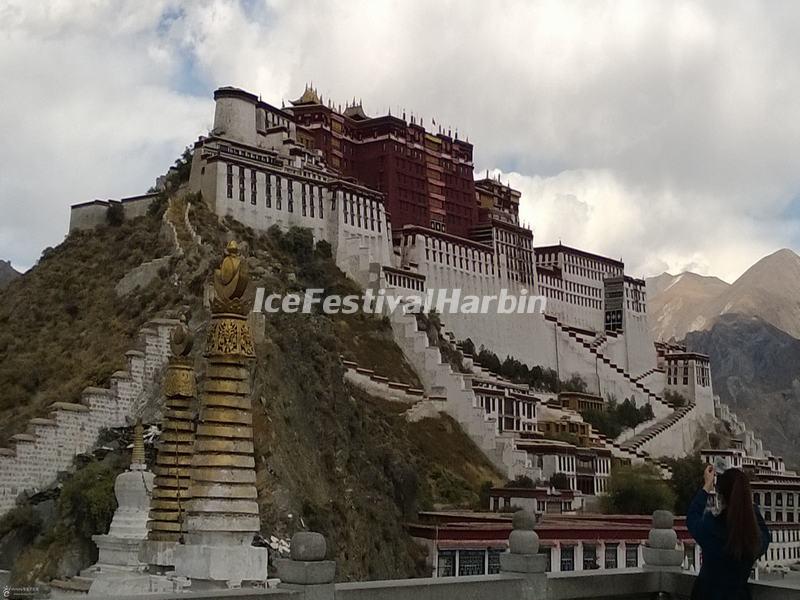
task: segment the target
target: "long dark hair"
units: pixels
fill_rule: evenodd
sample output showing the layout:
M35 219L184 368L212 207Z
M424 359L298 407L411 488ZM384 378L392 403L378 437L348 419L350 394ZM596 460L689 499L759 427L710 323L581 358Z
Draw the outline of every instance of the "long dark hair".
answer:
M755 515L751 489L747 476L740 469L730 468L719 476L717 482L717 488L725 504L726 520L728 537L726 551L735 558L739 560L747 559L754 560L759 556L762 545L761 535Z

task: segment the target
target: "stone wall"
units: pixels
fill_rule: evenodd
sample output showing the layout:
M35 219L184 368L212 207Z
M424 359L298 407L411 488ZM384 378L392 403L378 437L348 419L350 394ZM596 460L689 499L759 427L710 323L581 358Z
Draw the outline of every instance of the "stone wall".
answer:
M79 403L59 402L51 404L49 417L31 419L26 432L11 437L12 448L0 448L0 517L12 508L19 494L24 491L38 491L51 485L60 471L69 470L76 455L90 451L96 444L101 429L129 426L137 413L141 399L150 389L154 380L169 357L169 336L177 321L158 319L148 323L139 333L141 350L132 350L126 353L127 369L113 373L108 388L89 387L83 391Z
M96 200L71 206L69 231L93 229L107 222L106 218L109 207L114 204L121 205L125 219L132 219L146 214L150 205L159 197L160 193L151 193L143 195L125 198L118 200Z

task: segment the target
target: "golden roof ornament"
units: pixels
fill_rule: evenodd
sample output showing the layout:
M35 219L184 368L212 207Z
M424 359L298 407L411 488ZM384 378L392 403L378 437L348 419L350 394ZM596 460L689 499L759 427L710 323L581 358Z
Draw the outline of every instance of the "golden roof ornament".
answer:
M214 297L211 302L212 318L205 349L205 356L227 355L251 358L255 356L252 334L248 326L246 317L252 308L245 296L249 283L249 275L246 263L240 255L236 241L229 241L226 247L225 254L219 268L214 271Z
M192 332L188 328L186 324L186 317L182 315L180 318L180 324L173 329L170 338L170 346L172 353L175 358L185 358L189 356L192 349L194 340Z
M238 245L235 241L231 240L227 244L224 257L219 268L215 270L213 281L215 296L211 303L212 313L230 313L242 315L248 314L249 307L243 298L249 283L249 274L246 263L240 255Z

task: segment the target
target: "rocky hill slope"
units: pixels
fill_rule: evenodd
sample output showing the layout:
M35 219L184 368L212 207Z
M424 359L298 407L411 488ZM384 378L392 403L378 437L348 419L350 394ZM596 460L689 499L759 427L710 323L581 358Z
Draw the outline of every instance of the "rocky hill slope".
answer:
M415 385L419 382L394 341L387 321L359 314L332 316L317 314L269 314L253 368L253 389L257 476L263 535L286 538L299 529L312 528L327 535L331 557L339 560L341 580L413 576L420 573L422 554L402 525L421 508L474 506L484 481L500 482L497 473L455 422L443 416L409 424L401 414L405 408L351 389L344 380L340 354L391 378ZM32 271L0 293L0 389L9 391L0 404L3 437L16 433L28 417L42 414L54 400L75 401L84 385L102 385L121 364L134 332L146 319L189 312L189 326L202 341L209 314L203 304L204 287L227 239L237 239L246 254L254 284L276 292L298 291L310 287L346 293L357 289L335 266L326 243L314 244L309 232L298 230L258 234L231 221L221 222L195 197L189 209L190 221L200 238L190 235L181 218L185 205L174 201L167 216L175 222L180 250L152 281L119 297L114 287L125 274L147 260L175 252L171 237L159 235L166 199L145 217L92 232L71 234L59 247L47 252ZM76 554L69 549L108 526L100 519L89 531L66 512L27 531L26 544L15 545L11 565L15 582L66 576L87 565L86 560L64 563L59 557ZM18 534L19 524L0 523L0 553L5 537Z
M699 276L693 273L686 273L676 276L665 274L647 280L648 290L648 314L651 330L656 339L681 339L690 331L705 330L711 328L720 314L738 314L758 317L796 338L800 338L800 256L788 249L783 249L761 259L752 266L730 286L716 278Z
M710 329L689 333L684 340L690 350L709 354L715 391L763 440L767 448L784 457L791 466L800 467L800 371L800 341L757 317L725 313L717 319Z
M14 269L8 261L0 260L0 290L13 280L22 275Z

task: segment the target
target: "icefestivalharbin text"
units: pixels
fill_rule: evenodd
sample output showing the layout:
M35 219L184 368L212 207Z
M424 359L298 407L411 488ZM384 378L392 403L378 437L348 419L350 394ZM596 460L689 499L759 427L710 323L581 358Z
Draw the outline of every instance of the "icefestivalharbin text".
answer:
M441 314L524 314L542 313L546 310L547 297L529 295L525 288L514 294L503 288L495 295L462 295L460 289L427 290L424 294L396 294L367 290L361 295L325 295L325 290L310 288L301 293L277 294L267 294L265 288L257 288L253 310L257 313L310 313L318 310L325 314L353 314L359 312L381 315L399 310L409 313L419 313L426 314L433 310Z

